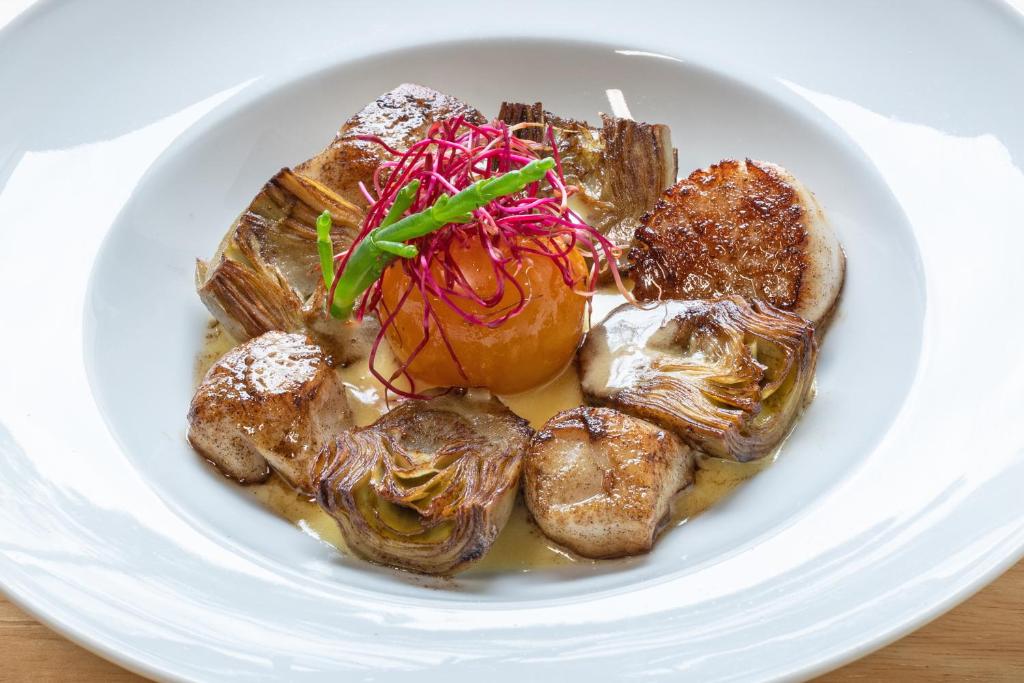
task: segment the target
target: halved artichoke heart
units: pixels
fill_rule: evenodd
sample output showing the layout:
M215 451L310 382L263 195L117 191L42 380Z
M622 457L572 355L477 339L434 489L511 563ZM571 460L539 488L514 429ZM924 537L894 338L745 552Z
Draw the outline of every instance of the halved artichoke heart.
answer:
M532 104L503 102L499 111L499 119L511 125L523 123L550 125L566 182L581 189L571 198L572 205L590 224L618 244L629 244L643 214L653 207L663 192L677 181L677 151L672 145L670 128L663 124L652 124L601 114L601 128L592 127L585 122L560 117L545 110L541 102ZM515 132L518 137L544 143L547 130L543 127L526 127Z
M331 212L333 223L332 238L336 252L347 248L355 237L363 212L316 181L283 169L268 182L232 226L209 262L197 260L196 287L204 304L232 337L242 342L272 330L308 333L341 364L349 362L357 347L352 342L353 336L367 336L355 331L354 326L329 318L324 311L324 288L318 260L315 220L325 209Z
M386 414L370 427L344 432L322 450L315 468L318 502L338 523L349 547L372 561L430 574L450 574L484 555L507 521L517 493L522 457L533 433L528 424L494 399L483 401L452 394L427 401L409 401Z
M628 304L613 310L603 322L591 330L580 352L583 391L589 399L653 421L673 430L705 453L744 462L760 458L771 452L786 435L805 402L812 385L817 349L812 325L801 318L758 301L749 303L738 295L715 300L665 301L645 310Z

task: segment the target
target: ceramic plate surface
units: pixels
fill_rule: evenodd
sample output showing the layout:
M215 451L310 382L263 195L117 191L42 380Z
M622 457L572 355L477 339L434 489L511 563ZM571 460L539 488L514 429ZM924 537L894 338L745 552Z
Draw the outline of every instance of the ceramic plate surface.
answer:
M0 36L0 264L0 580L10 597L71 638L138 672L166 679L237 680L464 680L743 679L803 677L834 667L900 636L970 595L1021 556L1024 545L1024 360L1020 351L1024 314L1011 295L1024 289L1024 171L1023 23L1016 9L993 3L751 3L588 3L586 9L525 1L504 9L457 1L435 6L376 3L178 3L150 6L126 1L37 6L23 12ZM766 159L785 166L816 193L849 255L846 291L820 357L817 395L776 463L716 507L663 537L650 556L621 561L511 573L469 572L450 582L428 582L352 560L267 511L196 458L182 437L194 366L208 316L192 289L193 258L211 254L231 220L272 173L318 152L345 118L380 93L409 80L449 92L494 115L501 100L541 100L552 110L582 119L626 105L635 118L671 125L682 174L730 156Z

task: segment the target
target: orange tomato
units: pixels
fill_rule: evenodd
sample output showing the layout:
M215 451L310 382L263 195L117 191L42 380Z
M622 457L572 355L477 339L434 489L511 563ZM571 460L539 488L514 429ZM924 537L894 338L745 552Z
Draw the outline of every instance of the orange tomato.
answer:
M526 253L515 277L530 300L521 312L494 329L467 322L442 301L430 294L430 303L466 376L462 375L433 321L427 343L408 367L414 378L436 386L485 387L498 394L518 393L550 380L571 361L582 338L586 298L566 285L557 266L546 257ZM417 288L405 301L386 333L386 337L399 362L403 362L423 340L423 300ZM452 244L451 256L481 297L495 294L497 286L491 260L477 239L462 244ZM400 264L395 263L384 271L382 286L382 318L395 308L410 283ZM500 305L490 310L466 300L459 300L460 307L484 319L494 319L496 312L519 302L518 291L507 282ZM568 262L580 282L587 272L584 258L574 250ZM440 266L434 265L434 274L440 281Z

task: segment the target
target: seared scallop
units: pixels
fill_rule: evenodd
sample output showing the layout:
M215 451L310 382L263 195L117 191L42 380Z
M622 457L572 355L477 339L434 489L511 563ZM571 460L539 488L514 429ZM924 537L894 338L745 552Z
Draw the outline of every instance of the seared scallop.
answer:
M401 404L369 427L340 433L326 445L316 463L317 501L336 519L349 547L375 562L430 574L451 574L484 555L508 520L518 489L522 458L533 432L527 423L494 398L484 400L453 394L426 401L411 401Z
M364 136L376 137L394 149L404 150L413 142L427 136L432 124L460 116L472 123L484 123L485 119L479 111L459 99L422 85L404 83L378 97L342 124L331 144L320 153L296 167L296 173L317 180L357 206L365 206L366 201L359 187L360 182L372 188L373 174L383 162L389 161L393 158L382 146L360 138Z
M820 327L826 323L834 309L844 281L845 259L839 240L815 198L800 181L784 169L768 162L727 160L695 172L669 189L642 219L629 254L635 285L634 294L641 302L662 299L709 299L727 295L740 295L749 300L761 300L805 318Z
M583 556L595 558L619 557L647 552L667 520L672 497L694 481L694 458L691 449L670 432L653 424L609 408L581 407L558 413L535 436L524 463L524 496L532 516L547 536Z
M713 301L666 301L645 310L626 303L612 311L605 320L591 330L579 354L582 392L593 403L608 405L671 429L695 447L709 454L742 462L765 457L784 439L805 403L812 385L817 351L812 324L797 316L774 308L761 301L749 303L736 296Z
M312 495L311 466L325 439L351 426L351 416L344 388L322 350L303 335L271 331L236 347L223 356L206 374L193 398L188 415L188 439L193 448L210 461L224 474L243 484L263 482L272 468L299 491Z

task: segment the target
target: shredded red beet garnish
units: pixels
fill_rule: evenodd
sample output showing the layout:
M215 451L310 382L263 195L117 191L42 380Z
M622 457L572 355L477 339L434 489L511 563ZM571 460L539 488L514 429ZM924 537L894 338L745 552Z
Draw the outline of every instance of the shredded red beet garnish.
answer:
M512 133L522 125L510 127L501 122L478 126L458 117L433 123L426 137L400 153L375 136L361 135L354 138L379 145L395 158L376 169L372 188L360 186L370 205L357 238L349 250L337 256L337 273L342 273L355 246L382 223L399 190L415 179L421 185L408 213L415 213L432 206L442 193L453 195L477 181L516 170L550 152L557 163L542 182L534 183L519 193L502 197L474 212L471 223L449 224L435 232L409 242L419 248L416 257L396 260L390 267L402 268L410 283L399 299L399 308L417 288L424 307L422 341L389 377L374 367L380 345L397 315L383 304L381 277L363 294L352 314L358 321L372 311L380 318L381 328L369 357L370 372L392 393L409 398L428 398L418 393L408 369L436 329L462 375L466 376L433 307L438 301L472 324L495 329L522 312L530 298L516 277L525 255L545 257L558 267L565 285L589 296L594 290L600 269L609 268L619 289L626 294L615 262L620 250L568 207L568 198L579 189L565 183L552 129L547 130L548 146L517 138ZM491 259L494 276L494 291L478 292L461 271L452 255L452 246L465 244L476 239ZM569 259L574 248L590 259L590 269L584 278L576 275ZM501 303L509 287L517 292L517 302L511 306ZM394 383L404 376L410 387L407 391Z

